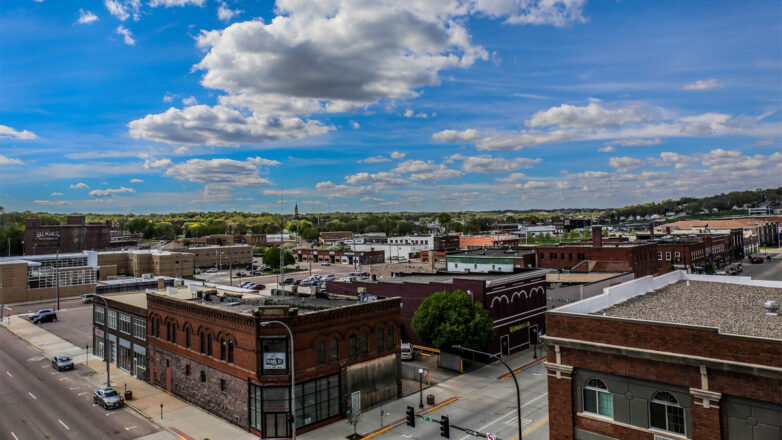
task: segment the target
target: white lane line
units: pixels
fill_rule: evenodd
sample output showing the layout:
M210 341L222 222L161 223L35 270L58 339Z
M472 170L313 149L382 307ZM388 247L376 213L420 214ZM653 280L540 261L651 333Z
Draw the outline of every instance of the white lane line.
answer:
M11 432L12 437L16 440L20 440L18 438L14 433L15 432Z
M59 381L70 380L71 380L70 378L66 377L59 379Z
M79 393L78 396L81 396L88 393L86 392L81 392L83 393Z
M518 411L515 409L501 416L494 420L479 428L478 431L482 431L491 425L504 419L510 415L515 413ZM548 395L548 393L544 393L527 402L522 405L522 408L525 407L541 398ZM471 437L466 435L459 440L465 440ZM527 420L528 419L524 419L523 423ZM516 422L512 422L515 424ZM508 421L504 422L505 423Z
M136 428L135 424L134 426L128 427L123 428L127 431L131 429L132 429Z
M69 387L69 390L73 390L78 389L81 387Z
M59 423L63 425L67 430L71 430L70 429L62 420L58 419Z
M6 371L6 373L9 377L13 378L13 376L10 372Z
M27 393L34 399L37 400L37 397L30 392Z
M104 415L107 416L109 416L115 414L114 412L108 412Z

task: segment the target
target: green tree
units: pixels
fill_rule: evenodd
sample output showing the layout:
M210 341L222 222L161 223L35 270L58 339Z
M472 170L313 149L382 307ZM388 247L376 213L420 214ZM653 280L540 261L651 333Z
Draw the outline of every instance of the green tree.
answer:
M274 268L279 268L280 264L280 247L272 247L265 250L263 257L263 261L264 265ZM295 262L293 255L290 252L286 251L284 257L284 262L286 266L294 264Z
M142 217L135 217L127 222L124 227L131 233L143 233L148 230L150 223L149 219Z
M451 214L446 212L444 212L437 215L436 220L443 226L451 222L452 218Z
M494 323L487 312L480 303L474 301L464 292L460 290L452 292L443 291L435 293L424 300L415 312L412 322L412 326L422 343L435 348L449 350L451 346L456 344L475 349L483 349L495 337Z

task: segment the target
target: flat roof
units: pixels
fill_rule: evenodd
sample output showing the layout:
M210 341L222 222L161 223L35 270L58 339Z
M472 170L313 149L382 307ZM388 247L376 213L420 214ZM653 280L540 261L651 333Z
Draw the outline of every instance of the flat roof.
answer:
M456 257L486 258L511 258L526 255L534 254L534 251L530 250L499 249L498 249L472 249L474 250L461 251L447 254L447 258Z
M718 328L721 333L777 339L782 340L782 316L767 315L763 307L764 301L771 300L782 302L782 288L728 283L687 280L680 280L662 288L638 295L591 313L599 315L641 320L712 327Z
M546 276L546 281L549 283L554 283L558 282L565 283L593 283L616 277L625 274L622 272L600 272L578 273L563 273L549 272Z
M235 298L236 293L222 291L216 296L212 295L207 302L204 297L194 299L195 292L187 292L187 295L169 295L164 292L158 292L157 294L201 305L248 315L252 314L257 308L267 306L289 306L298 310L299 315L358 304L360 303L358 297L341 296L331 295L327 298L311 296L286 295L282 296L273 296L266 294L242 294L241 298ZM224 297L225 292L233 297ZM202 289L206 291L214 289Z
M516 278L530 278L539 276L543 276L549 271L536 269L527 271L512 273L490 274L462 273L440 273L429 275L409 275L381 278L376 281L365 280L361 280L362 282L377 283L385 282L390 283L402 283L406 282L417 283L428 283L432 282L447 283L453 283L453 279L461 279L487 281L501 281L505 279Z

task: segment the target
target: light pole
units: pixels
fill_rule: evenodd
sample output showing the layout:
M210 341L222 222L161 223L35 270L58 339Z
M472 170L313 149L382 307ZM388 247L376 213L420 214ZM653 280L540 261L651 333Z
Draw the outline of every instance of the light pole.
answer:
M106 362L107 383L107 387L111 387L110 376L110 361L109 350L108 317L108 310L109 308L106 299L95 294L90 294L88 297L93 299L98 298L103 301L105 307L104 312L104 334L104 358Z
M290 392L291 398L291 405L292 407L290 412L291 416L290 421L292 429L292 439L296 440L296 429L295 412L296 408L295 391L295 374L294 351L294 342L292 332L288 325L281 321L273 320L269 321L265 321L261 322L261 326L266 326L272 324L278 324L283 326L288 331L290 338L290 354L291 388Z
M453 345L452 348L462 351L466 351L487 356L494 358L504 365L508 370L513 378L516 387L517 395L517 403L518 409L517 413L518 423L518 436L519 440L522 440L522 428L521 403L520 390L514 371L499 357L493 354L483 352L464 347L460 345Z
M422 389L422 377L424 370L420 367L418 371L419 373L419 408L423 408Z
M60 309L59 287L59 250L58 250L56 256L55 274L56 280L56 310L59 311Z

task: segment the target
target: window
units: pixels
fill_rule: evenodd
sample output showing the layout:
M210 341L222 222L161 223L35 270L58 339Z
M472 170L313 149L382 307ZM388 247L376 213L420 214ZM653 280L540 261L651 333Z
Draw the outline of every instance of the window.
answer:
M330 362L337 362L339 359L339 343L337 339L333 337L330 343Z
M349 355L350 359L355 359L357 356L357 338L355 334L351 334L349 337Z
M659 252L658 250L657 254L657 258L658 260L662 260L662 252Z
M363 355L368 354L368 333L365 331L361 333L360 338L360 353Z
M202 332L199 334L200 340L200 353L204 354L206 350L205 349L205 345L206 341L205 340L205 336L204 332Z
M676 263L681 261L681 256L680 252L675 252L674 255Z
M671 252L666 252L666 261L670 261L671 259Z
M103 324L105 323L104 318L105 316L103 307L95 306L94 309L94 321L99 324Z
M377 338L377 351L380 352L384 350L385 346L384 335L385 335L384 330L383 328L378 328L376 332Z
M234 343L231 339L228 342L228 357L227 361L230 363L234 363Z
M224 379L220 379L220 391L225 392L226 390L226 380Z
M555 253L550 253L550 259L552 260L556 260L557 258L557 254Z
M395 341L394 328L393 326L389 326L388 331L388 335L386 343L387 345L387 349L394 349L395 347Z
M168 322L166 324L166 340L170 342L171 340L171 324L172 323Z
M539 255L539 259L541 260L545 260L545 255L544 253L540 253Z
M613 417L613 413L612 394L606 390L608 389L603 382L598 379L590 379L587 382L583 390L583 408L584 412L592 413L611 418Z
M112 310L108 310L108 324L109 328L114 329L118 328L117 327L117 315L116 311Z
M571 253L568 254L568 259L572 261L573 259L573 254Z
M206 380L206 376L205 371L201 370L200 373L200 380L201 382L205 382Z
M207 335L207 355L209 356L213 356L213 339L211 333Z
M188 376L190 375L190 367L191 366L187 365L185 367L185 375Z
M296 426L300 427L308 425L339 415L340 398L339 389L339 375L337 374L296 385L295 389L296 395Z
M191 347L191 343L190 330L191 329L187 328L185 330L185 347L189 349Z
M133 336L139 339L144 340L146 339L146 321L138 318L133 318Z
M158 317L155 322L155 336L159 338L160 336L160 329L161 321Z
M220 342L220 360L226 360L226 356L227 346L225 339L221 339Z
M319 341L317 347L317 364L320 365L325 365L326 361L326 351L325 342L323 341Z
M650 404L650 424L652 428L660 429L666 431L681 434L685 434L684 423L684 413L676 398L672 394L663 391L655 394Z
M577 256L577 260L581 261L584 260L585 260L585 254L583 253L578 253Z

